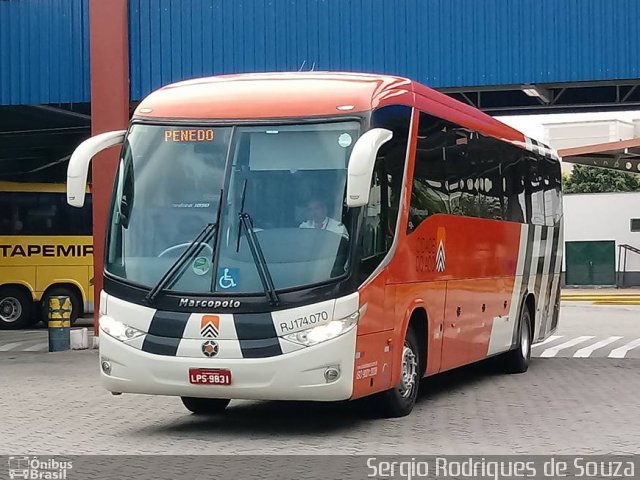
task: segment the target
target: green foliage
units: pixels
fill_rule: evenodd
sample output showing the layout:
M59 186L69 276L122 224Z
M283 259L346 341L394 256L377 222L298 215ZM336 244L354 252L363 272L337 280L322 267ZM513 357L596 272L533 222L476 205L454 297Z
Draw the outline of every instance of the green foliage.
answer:
M564 193L597 193L620 192L640 191L640 175L633 174L621 171L580 165L575 165L572 172L569 176L563 174L563 189Z

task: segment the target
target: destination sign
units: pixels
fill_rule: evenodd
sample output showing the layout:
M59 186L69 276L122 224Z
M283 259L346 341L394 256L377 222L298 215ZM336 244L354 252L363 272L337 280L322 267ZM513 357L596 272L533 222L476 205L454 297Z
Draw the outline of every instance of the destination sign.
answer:
M164 131L164 142L173 142L177 143L182 142L210 142L214 140L214 129L169 129Z

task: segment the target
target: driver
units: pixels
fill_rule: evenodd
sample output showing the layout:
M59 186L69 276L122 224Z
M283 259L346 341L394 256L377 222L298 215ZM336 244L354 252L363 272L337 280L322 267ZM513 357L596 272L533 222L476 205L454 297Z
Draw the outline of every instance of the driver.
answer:
M338 221L327 216L327 206L325 202L318 198L312 198L308 204L308 219L300 224L298 228L305 228L309 229L313 228L317 229L326 230L339 234L348 239L349 237L346 227Z

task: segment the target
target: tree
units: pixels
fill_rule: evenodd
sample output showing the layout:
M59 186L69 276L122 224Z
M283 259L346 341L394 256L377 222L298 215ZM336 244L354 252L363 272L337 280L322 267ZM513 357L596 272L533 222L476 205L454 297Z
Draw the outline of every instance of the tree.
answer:
M620 192L640 191L640 175L633 174L616 170L580 165L575 165L570 176L563 175L563 189L565 193L597 193Z

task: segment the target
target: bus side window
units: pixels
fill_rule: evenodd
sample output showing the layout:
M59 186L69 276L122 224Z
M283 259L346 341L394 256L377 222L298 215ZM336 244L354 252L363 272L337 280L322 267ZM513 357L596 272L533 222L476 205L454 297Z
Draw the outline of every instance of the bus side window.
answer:
M545 223L548 226L554 226L560 221L561 215L560 199L561 197L561 170L559 162L548 159L545 159L543 163L544 191Z
M528 210L527 214L529 222L538 225L545 225L544 185L542 171L542 163L539 158L533 155L527 155L528 166L525 187L527 198Z
M477 132L437 117L421 113L418 131L417 147L412 185L410 218L408 232L414 231L428 216L441 213L500 220L504 219L504 202L501 164L505 159L506 146L499 140L481 135Z
M89 192L85 198L85 204L79 209L69 206L64 195L59 195L58 202L57 214L54 218L54 222L59 228L62 224L66 224L65 228L59 230L59 234L88 236L92 235L92 197Z
M456 132L450 123L421 112L419 119L417 147L414 166L408 227L408 232L415 230L428 216L439 213L450 213L449 186L447 176L447 171L456 154L451 148L456 146Z
M472 150L471 156L476 160L476 168L478 199L478 217L497 220L504 220L503 184L501 172L502 168L501 162L506 156L504 143L494 138L481 136L475 141L471 145L477 147Z
M17 206L14 203L14 195L10 192L0 192L0 235L14 235L22 233L23 224L20 218L20 213Z
M411 115L411 108L406 106L385 106L372 113L371 128L386 128L393 132L393 138L381 147L373 174L369 203L364 209L364 216L361 235L360 256L362 260L361 273L365 279L375 269L390 248L394 240L400 205Z
M510 145L506 147L506 156L501 166L502 173L504 216L505 220L514 222L525 223L527 210L526 203L525 187L526 179L526 157L522 155L522 150L515 146Z
M362 258L368 258L386 252L386 243L385 230L383 226L384 217L382 209L383 203L383 196L385 180L381 167L382 162L378 162L374 171L372 185L369 199L369 203L365 208L363 225Z
M93 234L92 213L92 194L88 193L86 196L85 204L82 209L81 220L80 235L85 235L89 236Z
M445 152L447 163L447 168L446 172L449 179L450 210L452 214L473 217L479 217L479 192L480 182L478 168L479 162L476 143L478 139L477 133L451 123L452 131L455 135L453 145L448 146Z

